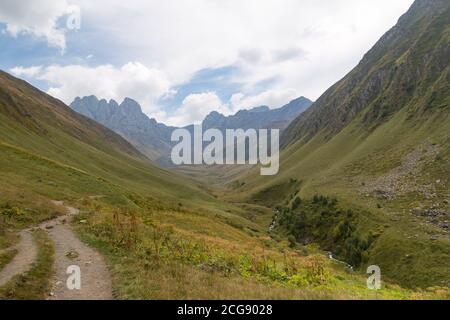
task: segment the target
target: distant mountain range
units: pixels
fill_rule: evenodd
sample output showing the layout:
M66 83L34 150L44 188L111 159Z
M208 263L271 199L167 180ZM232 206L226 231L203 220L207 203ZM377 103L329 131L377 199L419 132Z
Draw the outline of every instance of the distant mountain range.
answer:
M151 119L143 113L140 105L135 101L127 97L120 105L114 100L107 101L104 99L99 100L95 95L82 98L76 98L70 106L73 110L94 120L124 137L144 154L151 159L156 161L160 160L170 152L170 143L171 133L175 128L158 123L155 119Z
M257 107L250 110L242 110L233 115L227 117L217 112L213 112L208 115L203 122L204 129L215 128L222 130L229 129L248 129L252 128L256 129L265 128L284 130L296 117L310 107L312 101L304 97L299 97L281 108L272 110L266 106Z
M78 97L69 105L73 110L94 120L124 137L146 156L162 165L171 166L170 156L171 146L171 135L175 127L167 126L152 119L142 112L141 106L134 100L127 98L120 104L113 100L98 99L95 95L82 98ZM247 129L251 128L258 129L264 128L271 129L285 129L290 123L294 119L308 108L313 102L304 97L299 97L288 104L278 109L271 109L266 106L257 107L250 110L242 110L231 116L225 116L217 112L212 112L203 120L203 129L217 128L223 131L226 129ZM193 126L186 126L187 130L192 130Z
M53 199L66 197L77 194L76 198L82 198L81 194L110 195L119 202L123 194L131 194L145 189L145 194L172 197L171 202L182 197L192 199L194 194L207 199L211 198L199 189L189 185L184 178L155 165L123 137L102 125L74 111L60 101L40 91L24 81L16 78L0 70L0 177L0 197L3 202L5 186L9 190L40 190L40 194ZM0 224L0 230L4 230L4 224ZM28 180L27 186L20 184Z

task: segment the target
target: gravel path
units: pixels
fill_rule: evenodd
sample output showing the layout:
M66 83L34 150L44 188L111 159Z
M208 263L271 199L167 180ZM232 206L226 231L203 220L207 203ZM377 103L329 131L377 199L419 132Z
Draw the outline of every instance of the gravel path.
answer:
M28 230L23 230L20 234L20 242L10 249L16 249L17 253L14 257L12 261L3 268L0 273L0 287L4 285L15 276L23 273L31 269L32 265L35 260L37 256L37 249L33 241L31 231L27 229Z
M68 214L43 223L39 227L47 231L55 246L54 276L52 280L52 288L48 299L53 300L104 300L113 299L112 292L111 276L107 266L103 258L98 252L81 242L66 223L78 213L77 209L66 206ZM19 251L14 258L0 273L0 286L4 285L13 277L29 270L36 258L37 254L37 249L32 240L31 232L29 229L21 232L21 240L15 248ZM67 273L70 266L74 266L79 267L81 288L69 290L67 283L70 276L72 275ZM53 202L58 205L65 206L62 202Z

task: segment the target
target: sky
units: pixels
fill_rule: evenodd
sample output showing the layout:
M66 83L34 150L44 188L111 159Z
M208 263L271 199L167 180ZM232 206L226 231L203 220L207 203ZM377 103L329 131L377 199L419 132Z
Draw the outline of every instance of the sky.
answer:
M328 88L356 66L363 56L412 4L413 0L152 0L0 0L0 68L31 83L51 95L69 104L78 96L95 95L100 98L116 100L120 103L127 96L139 102L147 115L167 124L179 126L200 122L212 111L218 111L226 115L262 105L277 108L300 96L315 100Z

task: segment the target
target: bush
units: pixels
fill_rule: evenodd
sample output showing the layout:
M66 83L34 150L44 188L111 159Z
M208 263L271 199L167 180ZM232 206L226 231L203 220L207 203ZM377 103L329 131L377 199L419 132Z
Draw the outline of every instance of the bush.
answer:
M294 200L291 207L293 209L291 210L296 210L301 204L302 200L301 202L301 199L297 196Z
M308 242L312 240L318 243L325 249L333 252L341 259L346 261L357 268L363 261L367 260L368 250L374 239L372 235L366 236L356 233L356 219L357 215L351 210L342 211L337 206L337 200L316 194L311 201L303 200L297 197L293 202L291 208L285 208L280 210L280 214L276 217L277 226L283 228L289 232L288 240L291 247L294 247L296 242L302 240Z
M292 249L293 248L296 246L297 242L294 236L293 235L289 235L288 237L289 245Z
M319 256L314 256L310 258L309 264L307 270L307 279L309 283L313 285L317 285L325 283L330 280L330 273L325 266L325 262L323 257Z

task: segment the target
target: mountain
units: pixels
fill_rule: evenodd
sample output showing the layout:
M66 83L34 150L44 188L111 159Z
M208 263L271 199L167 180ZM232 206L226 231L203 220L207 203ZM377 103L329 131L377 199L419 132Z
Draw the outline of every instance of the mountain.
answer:
M110 195L117 203L131 201L122 195L126 193L142 192L163 199L199 198L207 201L213 199L177 175L157 167L131 144L119 135L90 119L74 111L63 103L36 89L24 81L15 78L0 71L0 115L1 187L38 190L41 195L46 195L54 199L60 198L80 197L80 193L88 193L106 196Z
M449 217L450 169L450 2L442 0L416 0L395 26L382 37L351 72L325 92L310 108L294 120L283 133L279 175L273 178L261 177L256 167L250 174L240 176L230 185L234 190L229 199L236 201L247 201L272 206L288 206L286 217L280 219L293 222L288 229L300 242L313 241L321 243L324 249L335 252L342 260L359 262L361 268L371 265L379 265L384 276L408 286L449 286L450 270L441 263L450 259ZM320 204L326 207L305 215L301 199L313 199L313 209ZM332 202L325 197L338 198L340 208L353 214L337 214Z
M144 154L162 166L171 166L170 154L172 146L171 135L175 128L157 122L143 113L139 104L130 98L126 98L120 105L114 100L107 101L103 99L101 100L94 96L80 98L79 96L69 105L73 110L94 120L121 135L131 143ZM309 107L312 103L308 98L301 97L280 108L272 110L265 106L240 111L234 115L227 117L217 112L213 112L204 119L203 124L204 129L215 128L223 130L227 129L272 128L285 129L292 119L293 119ZM193 126L186 126L187 129L193 131Z
M242 277L232 279L202 267L201 261L191 257L222 257L229 246L248 252L247 246L263 248L257 235L265 231L263 227L245 218L245 210L219 201L198 184L175 173L159 168L117 133L74 111L59 100L0 70L0 270L23 252L23 246L19 244L19 233L26 231L36 242L36 257L29 272L18 275L4 286L0 284L0 299L47 299L53 285L53 272L62 271L55 258L54 248L62 244L51 237L37 226L64 213L65 209L52 201L57 200L80 210L79 216L60 221L77 230L77 235L103 255L120 283L114 293L120 299L167 297L200 296L219 294L228 297L236 296L236 288L245 290L250 282ZM231 286L232 290L216 290L218 283ZM284 290L285 297L297 295L296 290ZM230 257L230 261L238 261L238 252ZM219 264L229 266L229 262L221 258ZM202 279L213 277L207 285ZM223 249L218 255L217 245ZM261 294L255 291L255 298Z
M362 117L362 125L371 129L389 120L397 112L404 109L412 115L420 116L432 112L437 108L444 108L448 106L448 93L445 89L448 84L448 57L450 56L448 20L448 1L436 0L420 0L414 2L411 8L390 31L389 30L364 57L356 68L322 95L310 110L291 123L284 136L284 146L304 137L306 141L321 131L330 139L358 116Z
M449 299L450 240L448 232L450 157L449 66L449 1L417 0L398 25L373 48L362 62L366 74L354 71L316 103L284 132L279 175L260 177L259 168L247 168L245 173L228 166L224 170L237 179L225 186L203 184L157 166L123 137L19 79L0 71L0 273L24 262L22 240L31 236L38 252L28 271L14 277L0 287L0 299L47 298L54 288L54 273L66 272L58 263L57 257L76 262L87 253L61 247L61 240L47 235L61 228L71 228L78 237L103 257L110 270L115 299L172 299L181 300L230 299ZM367 270L381 270L381 290L367 289ZM80 210L78 215L64 220L65 204ZM129 101L122 108L140 118L137 104ZM40 224L56 217L59 224L38 228ZM370 82L364 82L382 69L383 73ZM256 115L269 111L263 107L252 111ZM217 176L208 176L206 180L215 182ZM79 268L92 268L89 261Z
M142 111L140 105L134 100L127 98L119 105L116 101L112 100L108 102L104 99L100 100L93 96L77 98L71 103L70 107L74 110L100 123L124 137L136 147L144 154L154 161L163 160L170 153L171 147L170 140L171 134L174 128L156 122L156 120L148 118Z
M307 109L313 102L304 97L300 97L280 108L272 110L266 106L257 107L250 110L242 110L233 115L227 117L217 112L213 112L208 115L203 122L203 129L215 128L223 131L227 129L238 129L238 128L246 130L252 128L257 129L266 128L279 129L283 130L288 126L290 122Z
M30 263L30 270L11 278L6 284L0 286L0 299L47 299L54 286L54 273L67 273L59 261L73 255L79 261L92 258L92 254L78 251L65 252L65 247L76 235L69 232L63 233L64 240L54 236L54 231L69 228L84 242L110 266L111 276L106 267L98 275L100 282L110 275L114 281L114 297L118 299L237 299L260 298L271 299L376 298L413 297L414 292L390 285L376 294L365 287L365 277L358 275L349 275L344 266L329 259L315 250L304 249L301 254L281 242L268 237L266 232L271 214L271 209L250 205L226 203L205 191L206 187L176 174L155 166L120 135L84 116L75 112L63 103L34 88L25 82L0 71L0 272L21 263L17 261L25 250L21 240L26 233L35 240L36 256ZM79 214L63 220L66 209L60 203L80 210ZM419 295L424 298L439 296L434 293ZM59 216L57 225L47 223ZM46 220L46 228L36 227ZM88 262L79 268L90 268ZM76 249L81 247L76 238ZM318 269L327 271L318 274Z

